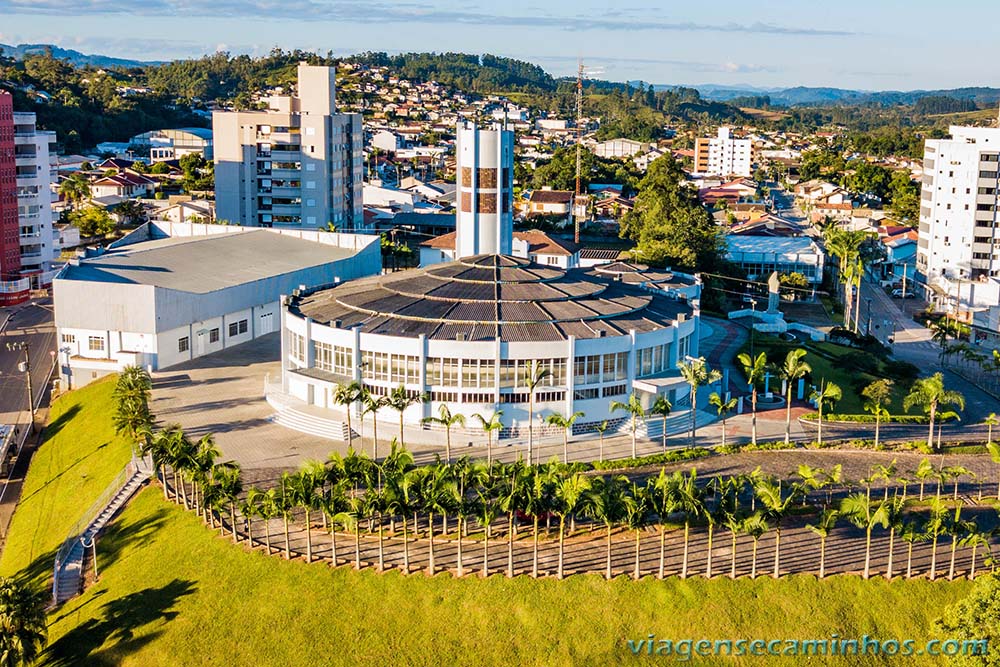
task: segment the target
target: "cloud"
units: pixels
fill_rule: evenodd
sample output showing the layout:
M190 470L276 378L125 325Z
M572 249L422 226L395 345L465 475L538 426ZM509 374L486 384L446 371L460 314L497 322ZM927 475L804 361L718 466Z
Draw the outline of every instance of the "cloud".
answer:
M451 9L430 3L344 0L219 0L212 2L190 0L0 0L0 13L64 15L124 14L140 16L241 17L299 20L304 19L374 24L399 23L479 25L578 31L652 31L744 33L790 36L843 36L855 34L847 31L805 27L783 26L765 22L713 24L690 22L671 22L633 15L631 11L616 13L614 9L604 16L517 15Z
M777 72L781 69L774 66L758 64L725 62L724 63L656 58L626 57L606 57L595 56L586 58L586 65L614 69L614 65L643 65L666 66L682 70L705 73L754 73ZM576 63L578 59L565 56L521 55L520 57L541 62L556 63Z

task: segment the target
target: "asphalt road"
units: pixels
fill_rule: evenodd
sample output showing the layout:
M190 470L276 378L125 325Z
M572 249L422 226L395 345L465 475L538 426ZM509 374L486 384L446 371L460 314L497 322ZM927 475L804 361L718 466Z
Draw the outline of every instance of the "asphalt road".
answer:
M16 345L27 343L31 354L32 387L36 401L45 391L52 363L51 353L56 350L55 331L51 299L39 299L12 309L0 309L0 326L4 332L0 336L0 423L11 423L26 422L28 403L25 373L18 371L18 364L26 358L24 349L8 349L8 344Z

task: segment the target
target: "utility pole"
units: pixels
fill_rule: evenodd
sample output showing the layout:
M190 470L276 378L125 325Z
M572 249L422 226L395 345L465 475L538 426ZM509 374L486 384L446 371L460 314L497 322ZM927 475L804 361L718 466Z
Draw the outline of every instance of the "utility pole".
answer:
M578 62L578 71L576 95L576 153L575 194L571 210L575 212L578 200L581 194L581 154L582 132L582 111L584 64L581 58ZM574 215L574 243L580 244L580 227L579 216Z
M18 364L18 370L24 372L26 377L28 400L30 419L30 434L36 433L35 424L35 417L36 413L33 395L31 373L30 350L30 344L26 341L19 341L13 343L7 342L7 350L14 351L24 350L26 359Z
M906 295L907 278L908 262L903 264L902 289L902 298L905 299Z

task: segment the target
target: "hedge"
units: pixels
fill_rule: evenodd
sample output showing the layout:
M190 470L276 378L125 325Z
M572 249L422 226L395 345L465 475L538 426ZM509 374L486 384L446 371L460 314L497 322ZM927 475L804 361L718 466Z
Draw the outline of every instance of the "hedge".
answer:
M828 414L824 414L824 422L838 422L869 423L874 424L876 421L875 416L870 414L841 414L832 413ZM929 417L925 415L890 415L881 419L881 423L886 424L890 423L926 425L929 423ZM802 415L801 419L810 420L817 420L818 416L818 412L813 412ZM954 418L942 418L938 417L937 422L945 422L950 421Z
M670 451L641 457L617 460L595 461L590 464L593 470L604 471L640 467L651 465L661 465L704 458L714 454L711 450L701 447L697 447Z

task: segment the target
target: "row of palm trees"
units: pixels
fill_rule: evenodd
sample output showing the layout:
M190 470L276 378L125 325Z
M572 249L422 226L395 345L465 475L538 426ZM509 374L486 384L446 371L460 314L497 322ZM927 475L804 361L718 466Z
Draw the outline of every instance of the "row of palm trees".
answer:
M912 577L913 545L922 540L933 541L929 578L937 577L937 545L942 534L952 537L948 578L954 578L957 547L973 548L973 566L968 575L974 577L978 548L990 553L991 532L962 517L957 478L972 474L963 468L934 466L926 459L906 477L894 465L877 466L866 479L847 485L838 466L828 471L802 465L789 482L759 472L700 481L696 470L659 473L644 479L586 474L582 466L553 462L538 465L461 460L415 467L410 453L394 441L388 455L380 462L352 450L283 474L274 487L243 489L238 466L215 462L219 455L209 436L192 443L178 427L168 427L150 439L147 451L159 469L170 468L174 501L200 514L207 524L229 532L235 542L246 536L250 543L292 558L291 523L299 516L310 529L305 531L305 561L314 561L314 528L318 523L328 536L333 565L351 563L351 556L341 554L344 533L353 534L353 565L360 569L362 533L378 536L378 569L385 570L385 531L402 532L403 572L411 573L410 542L422 535L426 538L428 573L436 573L435 540L455 538L458 576L466 574L465 538L472 532L482 533L482 576L490 575L490 541L504 533L507 555L506 576L514 576L514 542L523 522L530 524L531 576L539 577L539 543L542 533L549 536L555 522L558 546L556 577L564 577L565 540L585 521L588 532L599 526L605 530L605 577L612 578L612 536L616 530L634 531L634 577L641 578L641 535L648 526L659 531L658 577L665 577L665 537L674 521L683 525L683 553L680 577L687 577L691 568L690 533L695 524L708 530L704 572L709 578L716 573L712 547L718 530L728 530L730 539L729 577L737 577L738 536L752 538L751 577L757 577L759 541L771 531L774 541L773 577L781 576L781 531L788 517L813 500L817 519L808 526L820 539L819 576L826 575L826 538L844 520L866 531L864 577L871 576L871 534L880 527L889 531L890 555L885 574L890 579L897 575L891 559L896 538L909 543L905 573ZM906 509L924 500L924 484L937 479L937 493L922 507ZM271 521L282 520L283 545L275 545ZM887 482L882 497L872 497L872 486L880 480ZM834 504L832 489L846 487L847 495ZM908 483L920 483L919 496L908 495ZM942 489L949 480L955 482L951 499ZM889 481L904 481L890 493ZM245 530L237 530L239 512Z

